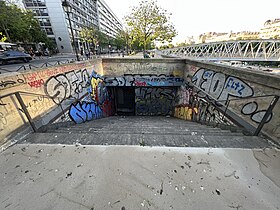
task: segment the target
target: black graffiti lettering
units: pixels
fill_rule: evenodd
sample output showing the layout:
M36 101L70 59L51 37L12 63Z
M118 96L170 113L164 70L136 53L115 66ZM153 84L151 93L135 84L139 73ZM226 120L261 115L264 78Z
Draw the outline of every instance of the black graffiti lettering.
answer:
M155 88L139 87L135 89L136 99L136 114L139 115L170 115L172 112L172 107L174 106L174 102L176 93L176 89L174 88Z
M160 76L154 75L143 75L139 74L133 75L129 74L125 74L125 76L121 77L116 77L108 78L108 77L104 79L106 86L179 86L183 84L184 80L184 79L177 77L171 76L167 76L163 74L159 75Z
M64 74L60 74L55 76L50 77L46 82L45 85L45 93L57 104L61 104L64 100L78 97L78 94L82 92L88 86L89 76L88 71L85 69L81 70L68 72Z

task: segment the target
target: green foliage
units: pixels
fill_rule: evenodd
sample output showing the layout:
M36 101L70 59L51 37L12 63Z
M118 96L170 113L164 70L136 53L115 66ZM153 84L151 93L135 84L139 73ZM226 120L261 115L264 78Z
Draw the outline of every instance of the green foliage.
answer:
M95 46L98 44L101 46L107 46L110 40L110 39L107 35L103 33L99 30L97 28L91 27L84 27L80 32L80 38L81 38L83 42L93 43L94 47Z
M8 39L7 38L1 31L0 33L0 42L4 42Z
M129 36L126 31L120 31L117 35L115 39L114 40L114 44L117 48L118 49L122 49L124 47L129 45L130 40Z
M10 5L12 6L6 5L5 1L0 1L0 30L6 36L8 41L11 42L34 43L44 42L45 43L49 42L49 40L47 36L44 32L41 31L38 21L34 18L32 12L30 11L23 11L15 5Z
M177 33L173 25L170 21L170 13L167 13L167 10L160 8L155 0L142 0L138 6L132 8L131 14L125 17L126 23L130 32L130 36L132 37L132 42L139 42L139 45L143 47L145 52L147 48L149 43L153 43L155 41L167 42L171 42L173 38L177 35Z
M166 44L159 47L159 49L163 50L164 49L168 49L176 47L171 43L167 44Z

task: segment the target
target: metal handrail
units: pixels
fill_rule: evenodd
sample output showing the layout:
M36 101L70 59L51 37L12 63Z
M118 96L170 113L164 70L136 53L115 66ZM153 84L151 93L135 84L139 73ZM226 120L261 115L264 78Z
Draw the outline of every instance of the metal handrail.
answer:
M16 91L18 92L15 92L3 95L0 96L0 99L14 95L15 95L22 109L22 110L26 116L29 123L32 128L33 131L36 132L37 132L37 129L33 121L32 120L32 119L20 94L23 94L37 96L49 97L49 96L42 94L33 93L21 91ZM64 113L62 107L60 103L60 106L62 110L63 114ZM0 104L1 105L6 105L4 104ZM57 98L61 98L61 99L63 98L59 97Z
M207 98L205 100L215 106L219 111L223 113L223 115L222 119L224 119L225 116L228 117L227 112L229 104L231 101L235 101L249 99L255 98L274 97L270 103L268 108L266 111L266 112L258 126L255 130L254 134L252 135L258 136L262 129L265 123L279 99L279 96L277 95L271 94L267 95L255 96L251 96L242 98L234 99L221 100L217 100L208 93L205 91L196 86L192 86L203 93L207 95L208 98L210 98L210 102ZM214 104L218 102L227 102L225 106L222 104L218 104L220 105L218 107L217 104ZM220 106L221 106L225 108L225 110L220 109L219 107ZM234 124L238 124L236 123L233 121Z
M15 92L3 95L0 95L0 99L14 95L15 95L21 107L23 112L26 116L29 123L31 127L34 132L37 132L38 129L36 127L27 109L21 96L21 94L23 94L35 96L41 96L51 98L47 95L35 93L33 93L22 91L18 91L16 92ZM63 114L65 115L65 113L62 107L61 103L57 105L60 106L61 109ZM87 93L83 95L82 94L81 98L85 98L84 97L89 94ZM59 99L63 99L62 97L56 97ZM6 105L4 104L0 104L1 105ZM63 100L61 100L62 103Z
M50 62L46 62L41 65L42 64L38 64L42 66L37 66L33 64L23 65L21 65L18 69L14 70L9 70L2 68L0 68L0 73L1 74L2 72L1 71L10 72L17 72L21 70L22 68L24 71L28 69L30 70L35 68L37 69L38 68L53 66L64 64L70 63L76 60L74 59L67 59L63 61L59 61L55 60ZM54 64L50 63L53 62L54 62Z

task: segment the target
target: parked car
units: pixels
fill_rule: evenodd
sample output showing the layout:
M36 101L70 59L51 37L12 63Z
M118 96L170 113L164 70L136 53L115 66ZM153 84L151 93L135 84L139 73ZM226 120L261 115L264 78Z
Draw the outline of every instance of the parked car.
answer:
M30 55L23 52L17 51L5 51L0 53L0 63L2 64L6 64L11 61L22 61L26 63L30 61L31 59L32 61L32 57Z

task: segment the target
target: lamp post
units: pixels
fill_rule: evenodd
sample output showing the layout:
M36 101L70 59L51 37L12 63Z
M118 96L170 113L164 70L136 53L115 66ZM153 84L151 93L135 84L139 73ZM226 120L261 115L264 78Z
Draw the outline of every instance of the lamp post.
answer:
M78 62L79 61L80 61L78 54L77 46L76 45L74 41L74 37L73 30L70 18L70 15L69 15L71 12L71 7L70 3L66 0L64 0L62 3L62 7L63 7L65 12L66 12L68 19L71 32L72 38L72 46L74 46L76 57Z

